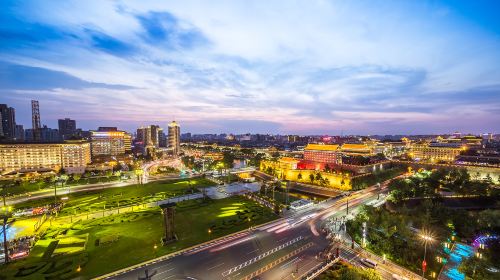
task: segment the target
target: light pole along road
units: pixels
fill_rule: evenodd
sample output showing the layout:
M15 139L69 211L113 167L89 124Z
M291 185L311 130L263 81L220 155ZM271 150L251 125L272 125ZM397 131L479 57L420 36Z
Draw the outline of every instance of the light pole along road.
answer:
M169 279L173 280L180 279L202 280L217 279L249 279L258 273L261 279L298 279L324 260L315 257L331 244L321 229L322 224L330 217L334 215L345 215L346 209L346 197L321 203L313 208L287 218L249 230L225 241L216 242L208 246L193 249L171 258L143 265L124 272L107 275L99 279L128 279L132 280L145 279L146 272L151 280ZM379 191L386 192L387 185L385 181L382 187L371 187L353 194L349 198L349 208L350 212L370 201L376 199Z

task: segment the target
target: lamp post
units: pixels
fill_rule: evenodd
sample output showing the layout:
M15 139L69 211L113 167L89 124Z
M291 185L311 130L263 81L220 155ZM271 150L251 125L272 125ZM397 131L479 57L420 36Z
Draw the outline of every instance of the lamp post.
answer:
M427 265L426 262L426 251L427 243L431 242L434 240L433 237L428 234L424 234L426 233L420 235L424 243L424 256L422 264L422 278L426 279L425 278L425 270Z
M4 206L3 208L2 206L3 230L3 236L4 256L4 260L5 264L7 264L9 260L8 252L7 237L6 239L7 234L6 229L7 222L10 215L11 209L11 208L9 205L8 207Z

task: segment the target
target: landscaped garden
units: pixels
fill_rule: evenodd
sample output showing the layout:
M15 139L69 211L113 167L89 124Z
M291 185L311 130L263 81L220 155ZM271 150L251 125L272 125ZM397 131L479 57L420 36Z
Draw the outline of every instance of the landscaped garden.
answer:
M58 195L58 202L64 196L64 208L61 210L60 215L72 215L119 207L135 205L166 199L172 197L199 192L196 188L205 187L213 185L211 181L201 178L194 179L186 179L171 181L158 181L149 183L142 185L131 185L122 187L110 188L104 188L100 190L96 190L70 193L63 193ZM54 197L48 197L46 198L23 202L15 205L15 209L22 209L42 206L50 204L54 202Z
M380 280L382 279L376 271L372 269L364 269L352 266L348 263L344 262L338 262L325 272L318 276L317 280L343 280L347 279L352 280Z
M115 182L120 180L121 172L115 172L114 174L110 172L105 172L105 175L95 176L91 176L89 175L83 176L79 174L67 175L68 174L55 175L53 174L49 176L33 178L27 177L5 180L0 181L1 194L6 196L17 195L34 192L46 189L53 189L55 185L59 189L63 190L75 185L82 185L104 183Z
M21 280L36 279L70 279L80 276L86 279L110 272L219 237L263 223L270 221L278 217L269 209L265 208L257 203L238 196L218 200L202 199L183 201L176 206L175 231L179 240L166 246L161 246L160 239L164 233L161 211L157 207L146 210L65 224L58 224L56 219L37 243L27 258L0 268L0 274L7 279L17 279Z
M499 235L499 209L483 210L488 207L496 207L495 203L484 203L479 206L464 202L462 196L479 196L486 201L498 201L498 191L492 188L488 183L472 180L465 170L436 170L434 171L420 171L408 178L395 180L388 185L391 192L389 201L384 207L376 208L367 205L353 220L348 222L348 232L355 240L361 244L363 239L363 224L366 224L366 248L381 256L384 255L389 259L419 274L423 272L421 266L426 246L426 260L427 266L426 277L432 277L433 272L437 275L448 258L454 242L460 241L468 243L480 234ZM449 199L462 199L453 204L447 203ZM462 208L473 206L473 212ZM453 197L444 199L445 194Z

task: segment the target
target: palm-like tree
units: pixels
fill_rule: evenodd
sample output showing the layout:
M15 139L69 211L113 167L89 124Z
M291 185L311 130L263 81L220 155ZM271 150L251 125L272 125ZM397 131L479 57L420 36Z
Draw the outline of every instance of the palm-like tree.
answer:
M321 173L318 172L316 175L316 178L315 179L319 181L323 178L322 177Z
M309 176L309 178L312 184L314 182L315 178L314 174L311 173Z
M330 186L330 182L328 178L325 178L324 181L324 185L326 186Z

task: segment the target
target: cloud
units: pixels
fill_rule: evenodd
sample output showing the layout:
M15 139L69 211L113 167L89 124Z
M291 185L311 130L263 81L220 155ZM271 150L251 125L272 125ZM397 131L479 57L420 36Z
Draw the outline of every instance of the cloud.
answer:
M495 28L488 28L478 15L465 15L464 9L456 9L453 5L430 2L386 2L293 1L284 6L281 2L258 1L201 2L197 1L121 1L67 1L60 3L34 2L8 3L0 14L0 57L0 87L11 95L8 100L16 104L32 95L40 100L47 115L55 118L61 113L74 116L86 124L97 126L103 119L129 126L151 122L166 122L174 117L196 132L221 130L228 132L250 130L285 133L337 133L341 130L361 133L415 131L457 130L462 129L469 131L498 130L498 125L488 120L499 118L500 43ZM63 113L59 109L61 104L70 105Z
M200 31L187 23L181 23L178 19L168 12L148 12L150 13L137 15L137 18L146 32L142 36L149 44L159 44L170 49L189 49L206 45L208 41Z
M133 46L119 40L108 35L94 30L86 29L86 32L89 34L92 41L92 46L99 50L115 55L122 56L129 56L133 54L135 50Z
M38 90L42 91L60 88L69 89L100 88L123 90L133 89L135 87L124 85L110 84L89 82L59 71L55 71L38 67L34 67L14 64L0 61L0 90Z

